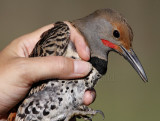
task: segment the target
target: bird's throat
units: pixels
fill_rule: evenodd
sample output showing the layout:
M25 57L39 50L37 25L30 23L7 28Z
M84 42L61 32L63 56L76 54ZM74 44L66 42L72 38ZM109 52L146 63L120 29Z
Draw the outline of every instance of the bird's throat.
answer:
M103 75L107 72L107 66L108 62L105 60L101 59L97 57L91 57L90 61L89 61L93 66L94 67L95 67L100 74Z

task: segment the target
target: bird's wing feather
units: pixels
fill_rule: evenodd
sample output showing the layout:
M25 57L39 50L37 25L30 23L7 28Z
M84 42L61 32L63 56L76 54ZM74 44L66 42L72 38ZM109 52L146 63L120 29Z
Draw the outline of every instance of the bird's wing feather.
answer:
M52 28L45 32L41 35L41 39L39 41L36 45L31 54L30 57L36 57L53 56L63 56L65 52L69 42L70 38L70 33L68 25L63 22L56 22L53 28ZM43 90L45 87L47 82L51 80L50 79L48 80L41 81L33 85L31 90L29 94L30 95L39 91Z
M68 45L70 37L70 33L68 25L63 22L56 22L53 28L52 28L45 32L41 35L41 39L39 41L36 45L31 54L30 57L35 57L42 56L40 57L47 56L62 56L64 53Z

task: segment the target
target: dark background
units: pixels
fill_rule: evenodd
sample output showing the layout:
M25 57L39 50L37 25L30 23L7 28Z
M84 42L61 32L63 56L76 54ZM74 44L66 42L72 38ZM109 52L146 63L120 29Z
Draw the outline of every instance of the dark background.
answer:
M159 30L160 26L160 1L158 0L40 0L29 0L25 1L19 0L0 0L0 50L1 50L14 39L22 35L33 31L43 26L57 21L58 20L71 20L79 18L89 14L99 8L112 8L117 10L121 12L128 20L134 32L134 37L133 46L134 50L137 54L147 74L150 83L143 83L141 79L127 61L117 54L112 52L109 55L108 72L106 76L100 81L96 87L97 93L97 98L95 102L90 106L93 108L102 110L106 116L105 121L160 121L160 81L159 74L160 76L159 68L160 56L159 52L160 38L159 40L160 32ZM98 116L94 117L94 121L102 121L102 117Z

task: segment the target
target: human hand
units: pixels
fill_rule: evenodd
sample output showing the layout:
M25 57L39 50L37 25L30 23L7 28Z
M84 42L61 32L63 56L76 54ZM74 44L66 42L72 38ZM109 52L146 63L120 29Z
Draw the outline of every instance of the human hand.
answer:
M71 35L70 37L71 41L75 44L77 51L79 55L84 61L77 61L73 59L63 57L59 56L39 57L33 58L28 58L34 47L40 38L40 35L45 31L54 26L52 24L48 25L37 30L31 33L25 35L16 39L10 43L7 47L0 52L0 119L9 112L10 108L11 109L23 99L28 92L32 85L34 83L40 80L42 80L50 78L69 79L74 78L79 78L84 76L88 74L91 68L91 65L87 62L85 61L89 60L90 54L89 50L86 43L84 39L77 30L68 23L66 22L68 24L71 31ZM95 96L95 91L86 91L83 98L84 99L84 103L85 105L89 105L94 100Z

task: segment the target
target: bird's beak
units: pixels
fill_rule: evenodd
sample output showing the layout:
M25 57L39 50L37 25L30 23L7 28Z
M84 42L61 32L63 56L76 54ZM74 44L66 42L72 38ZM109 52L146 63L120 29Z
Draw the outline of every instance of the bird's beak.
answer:
M141 64L134 51L131 49L129 51L124 47L120 45L120 47L122 50L122 54L126 60L130 61L129 62L136 71L140 76L144 82L148 82L148 80L143 68Z

